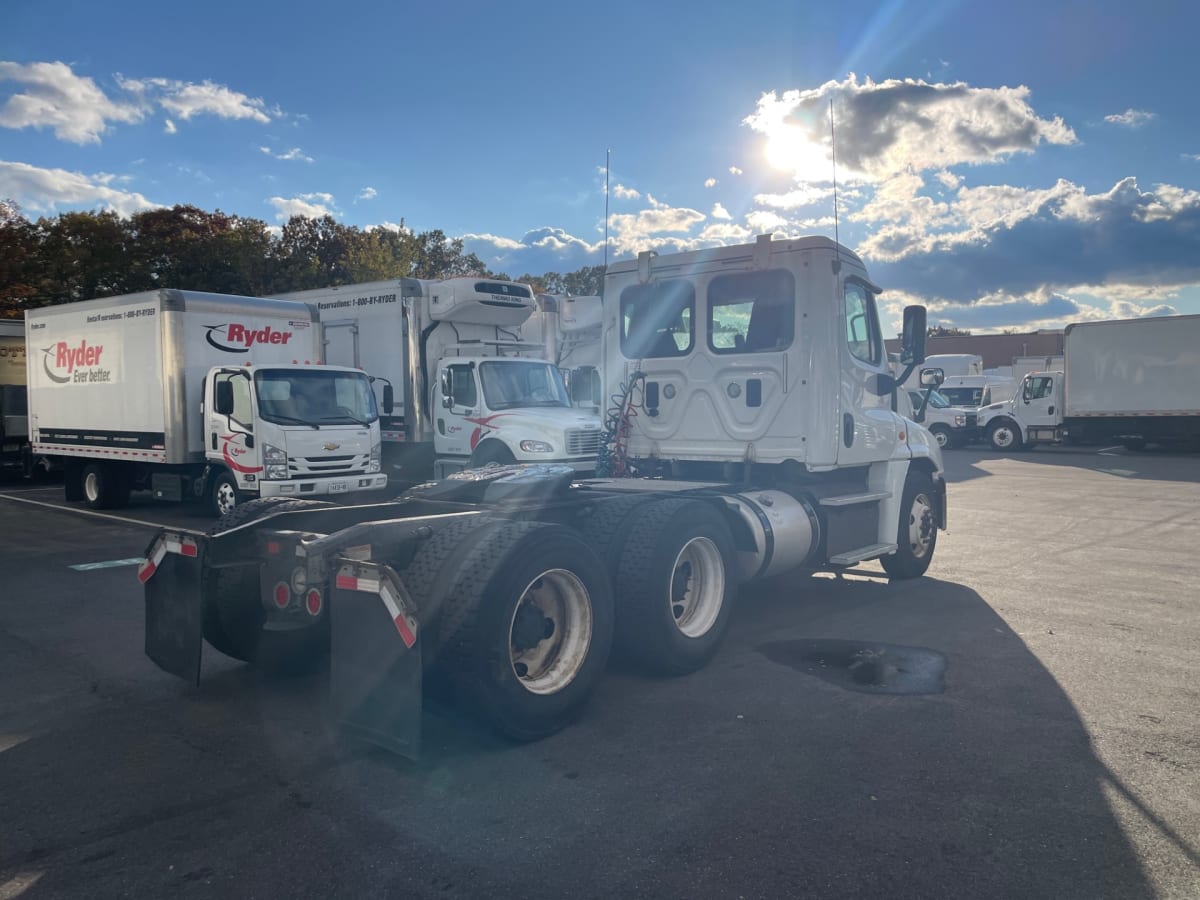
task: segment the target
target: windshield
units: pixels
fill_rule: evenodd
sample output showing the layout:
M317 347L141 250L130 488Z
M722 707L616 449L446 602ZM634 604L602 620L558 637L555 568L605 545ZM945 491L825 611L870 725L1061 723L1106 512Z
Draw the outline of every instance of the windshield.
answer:
M482 387L486 403L490 409L497 410L524 407L571 407L559 370L548 363L534 363L522 361L485 361L480 366Z
M983 397L984 389L980 387L968 387L948 388L942 387L941 392L942 396L952 405L969 408L977 408L983 405Z
M953 405L948 398L937 391L931 391L929 397L928 406L937 409L942 409L947 408ZM910 396L915 409L923 402L923 392L912 392Z
M367 376L360 372L348 372L317 368L298 370L262 370L255 372L254 379L259 402L259 413L264 420L279 424L368 424L376 420L378 416L374 395Z

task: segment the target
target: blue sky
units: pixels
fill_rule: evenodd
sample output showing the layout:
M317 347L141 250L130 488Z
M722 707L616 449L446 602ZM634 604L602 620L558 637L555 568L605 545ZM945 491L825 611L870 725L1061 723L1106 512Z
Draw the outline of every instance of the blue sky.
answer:
M758 233L833 235L828 105L833 101L837 136L840 238L863 255L895 318L904 302L926 302L933 321L976 329L1059 327L1072 320L1200 311L1200 129L1192 73L1200 14L1187 3L752 2L717 5L672 2L388 4L344 1L162 3L6 0L0 44L0 197L15 198L29 216L103 207L127 212L184 202L280 224L292 213L330 213L344 223L367 227L440 228L509 275L571 270L604 261L605 153L610 148L609 257L749 241Z

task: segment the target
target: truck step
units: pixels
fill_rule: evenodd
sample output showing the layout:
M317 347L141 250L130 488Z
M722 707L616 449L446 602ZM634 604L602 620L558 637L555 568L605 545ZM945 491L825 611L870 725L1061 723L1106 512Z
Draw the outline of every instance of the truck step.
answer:
M836 565L851 565L855 563L885 555L893 552L898 548L896 543L880 543L839 554L830 558L829 563Z
M830 507L840 507L872 502L891 498L891 493L887 491L877 491L875 492L825 497L820 499L819 505Z

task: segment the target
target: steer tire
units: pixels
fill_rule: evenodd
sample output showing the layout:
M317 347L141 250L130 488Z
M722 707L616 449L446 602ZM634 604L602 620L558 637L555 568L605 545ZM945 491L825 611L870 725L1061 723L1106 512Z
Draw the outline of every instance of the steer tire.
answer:
M939 423L932 425L929 429L940 449L949 449L953 444L953 440L951 430L945 425Z
M934 498L933 481L926 472L910 471L903 491L899 514L896 553L880 558L881 565L890 578L898 580L916 578L925 574L932 560L937 543L937 524L934 518ZM925 530L928 542L923 537L914 542L910 532L913 527ZM924 503L918 503L918 498L924 498ZM924 522L918 522L918 515Z
M203 635L210 645L225 655L281 674L310 668L320 661L322 646L327 646L328 636L326 620L317 625L291 631L265 631L266 612L261 603L258 566L248 565L205 570L204 577L202 619ZM215 536L273 513L329 507L331 503L278 497L256 499L236 506L207 529L208 536Z
M558 731L577 716L604 671L611 646L614 616L611 586L603 564L581 536L567 527L536 522L512 521L499 530L477 530L465 539L472 545L457 570L443 607L442 630L443 647L438 669L449 681L458 697L502 735L517 741L534 741ZM518 673L519 662L514 661L519 608L528 609L522 601L529 595L544 601L544 591L563 601L563 609L583 610L582 615L561 615L563 625L550 631L543 640L567 642L549 656L547 671ZM562 582L569 582L575 590L563 589Z
M617 645L639 663L662 674L681 675L703 668L716 652L728 627L737 589L733 540L727 522L711 504L700 500L667 499L645 505L637 511L621 548L615 583L618 616ZM689 548L707 561L695 582L697 561L685 560L683 554ZM695 601L677 591L700 591Z

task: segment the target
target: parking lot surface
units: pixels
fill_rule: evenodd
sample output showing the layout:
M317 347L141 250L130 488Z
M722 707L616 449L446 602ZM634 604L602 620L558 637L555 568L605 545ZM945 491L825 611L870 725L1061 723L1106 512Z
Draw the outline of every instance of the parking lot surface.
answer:
M272 681L208 649L199 689L162 673L142 653L142 596L133 572L157 522L202 527L207 521L190 510L141 501L109 518L62 510L61 486L0 483L0 829L0 898L216 896L261 897L913 897L1200 897L1200 564L1200 457L1091 448L1004 455L972 450L947 453L951 521L927 578L890 585L876 565L848 575L795 573L744 589L728 640L712 664L690 677L663 680L614 664L579 722L552 738L526 746L499 741L441 706L427 713L425 755L415 764L341 740L327 715L327 675ZM919 675L889 695L865 690L837 663L843 646L883 648Z

